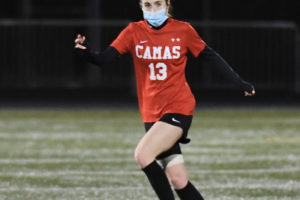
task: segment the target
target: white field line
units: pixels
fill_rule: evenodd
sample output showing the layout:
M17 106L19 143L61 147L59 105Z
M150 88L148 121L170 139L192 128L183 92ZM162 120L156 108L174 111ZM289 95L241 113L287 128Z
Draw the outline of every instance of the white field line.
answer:
M4 132L0 133L0 138L15 138L20 139L25 138L23 139L32 138L37 139L52 138L59 139L64 138L68 138L73 137L78 138L85 137L85 138L89 137L102 136L106 136L109 134L113 134L113 136L132 136L136 137L137 135L141 135L145 133L143 132L132 132L128 133L124 132L115 132L111 133L110 131L104 132L100 130L96 132L79 132L73 131L75 132L60 131L62 132L56 131L47 131L49 130L42 132L30 132L26 131L18 133L10 133ZM193 136L200 136L210 134L208 135L214 134L213 137L232 135L236 135L241 137L244 136L255 136L276 135L276 131L274 130L258 130L260 131L253 130L237 131L233 131L230 129L221 129L211 128L209 129L203 129L200 131L196 131L192 129L191 130ZM293 134L293 130L289 130L292 131Z
M195 118L194 123L202 123L204 124L208 122L214 122L218 123L231 122L237 123L242 121L254 123L264 123L262 124L271 123L282 123L280 124L289 123L300 123L300 117L297 116L293 117L282 117L280 116L276 118L272 117L256 117L251 119L247 118L239 118L229 119L225 117L210 118L208 117L197 119L199 118Z
M256 174L275 173L285 173L300 172L300 167L287 167L285 168L279 168L261 169L245 169L227 170L192 170L191 173L198 174Z
M95 192L116 191L114 190L121 191L127 191L142 190L146 190L151 188L145 187L138 187L134 186L132 187L104 187L100 188L92 187L63 187L65 188L57 187L14 187L0 188L0 191L3 192L7 191L11 192L18 191L37 192L68 192L87 191Z
M52 130L38 131L28 131L14 133L4 132L0 132L0 138L5 138L28 139L55 139L80 138L85 137L83 138L96 137L107 137L107 135L119 136L136 137L144 134L144 130L135 132L136 131L131 130L129 134L124 128L124 132L113 132L108 129L104 132L100 128L98 131L90 132L85 132L79 131L81 132L75 130L71 132L67 131L63 131L63 129L59 131ZM238 136L240 139L246 136L255 138L265 136L277 136L284 135L288 136L291 134L296 137L298 132L298 130L290 129L282 130L279 132L275 129L270 129L270 128L258 130L234 130L227 128L221 127L223 128L203 128L199 130L191 128L190 133L191 138L198 137L205 137L209 136L212 138L217 138L225 136L227 140L232 138L227 138L227 136ZM66 126L68 129L73 127ZM279 133L285 133L280 135Z
M100 157L104 154L106 155L110 155L113 157L117 155L122 155L122 156L126 155L131 157L134 153L134 148L110 148L88 149L76 149L78 148L70 149L49 149L31 149L19 151L13 151L10 153L11 157L16 157L17 155L22 156L26 155L31 157L36 155L43 156L56 156L61 157L74 156L78 157L83 158L87 156ZM207 160L207 155L201 155L201 153L220 153L220 155L210 155L209 158L220 158L225 156L226 160L229 157L227 156L234 157L227 154L241 154L242 149L236 148L218 148L212 147L213 148L190 147L184 147L182 148L186 158L194 160L196 158L198 159L202 157L203 159ZM282 157L286 158L289 160L295 160L299 159L295 155L290 153L289 155L282 156L270 155L260 155L264 157L258 158L264 160L266 159L271 160L282 159ZM292 153L300 153L300 150L295 149ZM234 156L238 159L241 160L241 156ZM196 153L200 155L189 155L190 153L194 154ZM256 156L252 159L257 159ZM248 157L251 159L251 156L247 156ZM245 156L242 156L243 159Z
M261 139L255 138L258 140L240 139L226 139L228 138L220 139L208 139L204 141L203 140L202 138L193 138L191 137L193 142L200 146L205 146L209 145L218 146L226 146L230 147L234 146L243 147L246 145L262 145L266 144L269 145L273 141L269 141L266 139ZM63 137L65 136L59 137L45 137L44 139L49 141L50 142L54 142L51 140L58 140L56 139L69 141L80 140L89 140L87 141L95 140L93 141L98 140L102 142L104 142L102 141L108 137L106 136L98 136L94 135L96 136L92 136L72 137L73 136L67 137ZM116 138L113 140L118 140L120 141L120 145L125 144L132 144L133 148L137 145L138 141L138 139L136 139L141 137L142 136L131 137L124 135L119 137L114 134L114 136L110 136ZM278 140L273 143L292 144L299 144L300 138L299 139L295 138L296 139L289 139L289 141L285 141L283 137L283 141ZM22 141L23 146L37 143L36 139L37 140L41 140L40 139L27 137L26 141ZM13 139L19 140L22 138L15 138ZM112 139L108 140L111 141ZM1 136L0 139L1 141ZM24 139L23 137L22 140ZM19 142L21 141L16 141Z
M140 176L144 176L144 172L138 171L138 166L136 171L73 171L67 170L69 171L53 171L55 172L47 171L27 171L5 172L0 172L0 176L24 177L44 177L65 176L100 176L104 175L113 176L133 176L131 175ZM300 174L300 167L294 167L294 168L262 169L252 169L230 170L189 170L188 173L191 174L256 174L279 173L288 173L299 172Z
M27 150L25 149L21 152L19 153L24 154L29 154L50 155L99 155L100 153L105 154L130 154L134 152L134 147L132 148L110 148L90 149L45 149L47 148L41 149L37 149L35 150L31 149ZM225 153L223 152L230 153L240 153L241 151L240 149L236 148L217 148L213 147L211 148L191 147L182 147L184 153Z
M31 158L27 159L0 159L0 164L54 164L73 163L113 163L134 162L134 159L132 158L113 158L93 159L80 159L62 158L63 159L52 158L40 159Z
M70 149L49 149L46 148L42 149L31 149L19 151L15 150L9 153L10 157L22 156L26 155L26 157L39 155L40 156L55 156L60 157L74 156L78 157L83 158L87 156L100 157L103 155L110 155L113 157L117 155L122 155L122 156L126 155L131 157L134 153L134 148L109 148L87 149L80 149L76 148ZM220 155L210 155L209 158L215 158L215 157L219 158L225 156L226 158L232 154L236 155L241 153L244 149L234 148L222 148L214 147L210 148L192 147L182 147L184 153L187 160L196 158L198 159L202 157L207 160L206 155L201 155L201 153L220 153ZM280 159L284 156L269 155L261 155L262 156L266 156L260 158L265 160L267 156L267 159L275 159L272 157L276 157ZM295 155L290 153L289 155L285 155L284 158L291 159L291 160L296 159ZM292 152L297 154L300 153L300 150L294 149ZM240 159L242 157L234 156ZM188 155L192 153L192 155ZM196 154L200 155L193 155ZM291 150L288 151L291 152ZM244 157L246 156L241 156ZM252 158L255 159L257 158Z
M216 197L214 196L209 199L220 200L298 200L298 198L292 197L281 197L271 196L255 197L248 197L232 196L223 196L222 194L222 197Z
M140 132L135 135L123 133L105 133L106 134L98 133L87 133L86 135L82 134L75 135L73 134L65 134L57 135L50 132L48 136L45 132L43 135L37 135L33 136L22 134L24 135L19 135L11 136L0 134L0 139L4 140L4 139L27 140L21 143L25 145L27 144L31 144L36 142L36 140L58 140L56 139L63 140L82 140L80 139L89 140L96 140L103 141L103 139L107 139L107 135L111 134L110 135L111 138L115 138L120 141L121 145L125 140L127 144L129 142L133 144L133 146L137 144L138 140L142 135ZM245 138L241 139L242 135L238 138L223 138L221 136L215 135L214 138L220 138L222 139L218 139L206 138L203 141L203 137L194 135L189 138L192 138L192 141L198 145L210 145L219 146L217 145L227 146L238 145L236 146L253 145L270 144L271 141L268 140L268 138L261 138L257 136L254 138ZM283 137L281 142L279 136L275 142L288 143L299 143L300 137L291 137L288 141Z
M13 133L0 133L0 138L5 139L29 139L33 140L46 139L77 139L86 138L84 139L91 138L99 138L108 137L106 136L111 133L107 132L100 132L102 131L97 132L89 133L91 132L86 133L82 132L57 132L53 133L50 131L47 131L43 132L33 132ZM126 136L126 133L113 133L113 136Z
M63 118L47 117L42 118L34 117L26 117L19 119L17 118L12 121L5 119L0 119L0 125L4 125L8 123L15 125L25 124L26 125L31 124L50 123L48 122L59 124L63 121L65 126L66 123L71 125L78 122L81 123L108 123L115 124L118 122L124 121L133 123L137 123L140 119L138 115L136 118L116 118L114 117L106 118L102 116L98 116L86 118L80 117L82 118L70 117ZM214 122L218 123L233 122L237 123L243 121L241 122L247 121L245 122L258 123L265 123L263 124L270 123L300 123L300 116L290 117L280 117L282 116L276 117L255 117L250 120L247 118L239 118L229 119L225 116L223 117L194 117L194 123L201 123Z
M183 153L241 153L241 150L238 148L228 148L214 147L208 148L200 147L196 147L182 146L182 149Z
M300 188L300 184L299 182L289 181L290 182L282 183L272 183L268 182L264 183L248 184L246 183L248 182L240 183L231 183L223 184L217 183L212 183L212 185L207 185L207 184L202 186L198 184L197 185L199 188L204 189L268 189L275 190L273 189L282 190L290 190L288 191L295 190L299 190Z
M199 138L200 142L198 142L196 137L194 140L192 138L192 141L196 141L198 145L215 145L230 146L235 145L240 146L251 145L255 145L270 144L270 141L264 140L265 139L256 138L256 140L253 139L252 138L250 142L249 139L245 139L243 140L238 138L236 139L232 139L224 138L223 140L215 139L207 141L201 141L201 138ZM298 145L298 140L293 140L295 141L289 141L289 143L297 143ZM282 142L285 143L287 142Z
M299 130L295 128L291 129L286 128L286 129L278 131L277 129L272 129L272 127L267 127L262 129L256 130L257 129L236 130L231 130L233 129L223 127L219 128L201 128L201 127L197 129L190 128L190 135L193 140L194 137L199 138L203 137L207 138L209 135L209 138L221 138L225 137L224 139L228 140L237 138L239 139L243 139L244 137L248 137L252 140L261 140L261 138L266 137L270 137L274 136L281 137L292 137L290 136L297 137L299 140L299 136L298 134Z
M51 124L51 127L55 127L55 126L59 128L64 127L76 127L87 124L93 124L97 125L101 124L110 125L112 126L118 123L123 122L124 126L129 126L131 124L135 124L140 121L135 119L127 118L122 119L118 118L104 119L106 118L91 118L87 119L81 118L82 119L72 118L68 118L70 119L64 118L59 119L51 118L32 118L32 119L23 117L25 118L10 120L1 120L0 118L0 126L7 127L29 127L33 125L38 125L36 126L43 125L48 126L48 124ZM143 127L142 124L141 122L141 127Z
M184 156L184 157L187 162L198 163L224 163L241 162L262 161L284 161L295 162L300 161L300 156L298 155L291 154L289 155L188 155Z
M129 187L130 186L123 187L125 186L119 187L104 187L100 188L94 187L42 187L17 187L13 186L13 187L0 188L0 192L10 192L23 191L36 193L45 192L83 192L81 191L90 192L95 192L118 191L129 191L148 190L151 188L149 187L139 187L141 186L135 187L137 186ZM195 185L199 188L204 189L259 189L282 190L289 190L287 191L295 190L299 190L300 188L300 183L289 182L288 183L284 183L280 184L276 183L274 184L270 183L264 184L265 183L257 184L251 184L243 183L246 185L243 185L239 183L233 184L234 183L222 184L214 184L210 185L204 184L206 185Z
M101 158L101 154L108 154L113 155L117 154L122 155L134 155L134 148L110 148L92 149L88 149L84 148L86 149L38 149L34 150L30 149L28 150L24 150L21 152L15 152L13 153L18 153L22 155L30 155L34 154L43 155L49 155L47 156L54 155L64 156L67 155L74 155L82 157L90 155L96 156L100 156Z
M27 134L18 134L0 133L0 139L3 140L7 139L20 140L26 140L21 142L23 145L30 144L37 142L37 140L46 140L50 141L55 140L83 140L81 139L88 140L103 141L103 139L107 139L107 135L109 135L113 138L120 140L121 145L123 140L123 142L133 144L133 148L137 143L137 139L141 137L143 133L129 134L125 133L105 133L101 132L93 133L59 133L61 134L53 133L48 133L44 132L41 134L35 134L31 133ZM244 138L242 131L238 138L237 136L233 138L229 136L224 137L224 135L216 134L213 138L209 138L205 137L210 134L204 132L200 133L195 133L190 135L190 137L195 144L202 146L202 145L225 146L229 146L236 145L234 146L257 145L268 144L272 143L272 138L265 137L259 133L253 133L253 138L252 136L248 138L245 136ZM292 135L287 138L283 136L279 136L275 134L276 139L275 143L294 143L299 144L300 138ZM286 132L282 135L287 135ZM295 133L298 133L298 129ZM233 135L231 132L231 136Z
M204 155L190 155L184 156L187 162L198 163L227 163L238 162L261 161L284 161L295 162L300 161L300 156L291 154L292 155L275 155L277 156L261 155L242 156L234 155L230 156L226 155L208 155L210 156ZM135 162L133 155L132 158L127 157L123 158L94 158L96 159L88 158L90 159L82 158L31 158L23 159L25 158L4 159L0 159L0 164L31 164L64 163L110 163L131 162Z

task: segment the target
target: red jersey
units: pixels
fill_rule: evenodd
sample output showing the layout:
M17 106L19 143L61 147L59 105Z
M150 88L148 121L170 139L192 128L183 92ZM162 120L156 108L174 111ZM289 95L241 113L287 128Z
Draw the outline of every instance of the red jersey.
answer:
M120 54L130 53L133 59L136 73L137 91L140 109L142 116L144 122L153 122L157 121L166 113L174 113L186 115L192 115L195 107L195 99L187 83L185 76L185 71L187 60L187 54L191 53L196 57L205 49L205 43L190 24L169 18L167 23L161 29L157 30L150 27L146 20L130 23L111 44Z

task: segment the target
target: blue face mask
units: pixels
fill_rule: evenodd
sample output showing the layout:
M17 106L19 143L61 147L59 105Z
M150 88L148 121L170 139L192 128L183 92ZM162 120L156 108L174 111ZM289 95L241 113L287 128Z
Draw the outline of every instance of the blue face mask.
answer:
M168 16L166 14L166 9L163 9L154 13L153 12L143 11L143 15L145 20L147 20L149 24L155 27L158 27L162 25L168 18Z

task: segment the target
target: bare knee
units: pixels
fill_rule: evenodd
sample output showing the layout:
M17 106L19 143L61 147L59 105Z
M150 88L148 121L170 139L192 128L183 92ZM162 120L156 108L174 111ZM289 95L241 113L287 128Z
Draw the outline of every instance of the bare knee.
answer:
M166 172L171 182L175 189L181 189L185 187L188 183L188 178L187 173L185 168L184 163L177 163L179 164L172 165L168 167L166 167ZM173 159L174 161L174 158Z
M144 168L153 162L155 158L144 151L143 148L142 148L138 146L135 150L134 156L136 161L138 164L142 169Z
M185 187L187 185L188 181L187 176L183 174L179 173L175 173L177 174L173 174L169 175L170 180L175 189L181 189Z

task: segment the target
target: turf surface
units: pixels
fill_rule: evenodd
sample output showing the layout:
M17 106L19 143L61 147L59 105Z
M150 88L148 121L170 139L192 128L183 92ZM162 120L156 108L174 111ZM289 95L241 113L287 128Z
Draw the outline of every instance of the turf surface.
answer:
M152 200L157 199L149 184L135 162L133 156L135 146L144 133L143 125L137 110L104 110L100 109L90 110L25 110L0 110L0 200L31 200L44 199L85 200ZM196 111L189 135L192 140L191 144L182 146L190 179L201 191L206 200L300 200L300 109L214 109L208 110L202 109Z

